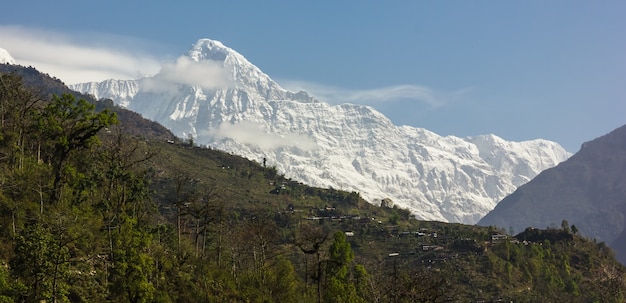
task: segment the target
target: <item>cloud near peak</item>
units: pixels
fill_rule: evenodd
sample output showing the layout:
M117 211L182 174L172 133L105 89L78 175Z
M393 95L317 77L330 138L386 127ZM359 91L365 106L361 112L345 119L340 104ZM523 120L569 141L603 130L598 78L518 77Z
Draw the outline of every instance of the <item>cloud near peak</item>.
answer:
M97 82L109 79L123 80L145 78L143 90L160 93L177 90L181 84L201 87L205 89L231 88L235 86L232 76L220 63L210 60L197 62L186 56L182 56L169 63L152 55L154 48L149 42L137 38L100 33L69 33L20 26L0 25L0 47L7 50L17 64L34 67L69 84L85 82ZM414 102L434 108L443 106L466 92L441 92L421 85L399 85L368 89L349 89L301 81L278 81L286 88L292 91L305 90L320 100L333 104L349 103L370 105L374 106L397 101Z
M274 133L267 133L262 130L259 124L247 121L242 121L235 124L231 124L227 122L222 123L217 130L213 130L211 134L219 139L224 138L230 138L242 143L256 145L265 150L270 149L284 147L295 147L307 151L316 149L317 145L314 140L307 136L302 134L290 133L282 136Z
M68 84L115 79L136 79L144 76L156 74L161 65L161 61L145 52L137 51L145 46L143 41L127 37L114 37L110 35L93 33L72 35L54 31L18 26L4 26L0 27L0 46L8 51L18 64L25 66L31 66L60 79Z
M167 63L163 65L159 73L152 77L144 79L144 85L141 90L152 92L165 92L175 90L180 85L198 86L207 89L222 89L234 87L235 83L231 76L228 72L219 62L208 60L198 62L193 60L187 56L182 56L172 63Z

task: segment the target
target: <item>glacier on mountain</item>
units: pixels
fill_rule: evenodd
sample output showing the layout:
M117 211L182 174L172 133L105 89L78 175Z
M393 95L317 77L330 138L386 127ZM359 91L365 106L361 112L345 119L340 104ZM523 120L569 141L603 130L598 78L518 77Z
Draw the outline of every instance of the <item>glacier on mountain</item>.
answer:
M113 80L72 85L72 89L101 98L110 98L116 103L164 125L182 138L193 137L196 143L233 153L259 162L264 158L287 177L311 185L359 192L370 203L379 204L382 199L389 198L398 206L408 208L420 219L474 224L495 206L497 202L542 171L567 159L571 155L556 143L540 139L521 142L510 142L491 134L473 137L440 136L425 129L407 126L398 126L372 107L352 104L332 105L316 100L305 92L292 92L285 90L240 54L216 40L200 39L184 56L164 67L158 75L135 80Z

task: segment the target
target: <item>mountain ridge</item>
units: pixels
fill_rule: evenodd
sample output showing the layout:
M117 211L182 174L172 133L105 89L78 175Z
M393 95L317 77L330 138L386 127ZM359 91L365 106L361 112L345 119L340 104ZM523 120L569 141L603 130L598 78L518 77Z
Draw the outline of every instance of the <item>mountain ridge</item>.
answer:
M256 161L265 160L287 176L315 186L328 187L360 192L370 203L376 204L385 198L391 198L398 206L409 208L418 218L452 222L475 223L500 200L543 170L568 158L570 154L555 142L540 140L510 142L493 135L460 138L452 136L443 137L427 130L409 126L398 126L372 107L353 104L332 105L316 100L305 92L288 92L241 55L216 40L200 39L187 53L153 77L125 81L115 80L70 85L72 89L101 98L110 98L116 103L162 124L182 138L192 137L194 142L234 153Z
M555 167L545 171L504 199L477 224L482 225L494 225L519 231L530 225L541 228L548 226L559 226L563 220L576 226L582 235L605 242L616 251L619 261L626 264L626 248L621 240L626 239L626 174L626 124L605 135L584 143L579 152Z
M103 99L97 100L90 95L81 93L70 89L60 80L40 72L34 68L11 64L0 64L0 74L13 74L20 77L25 87L31 90L44 100L48 100L54 95L60 96L64 94L71 94L77 99L83 99L95 105L97 110L108 109L116 113L119 120L124 125L123 130L126 134L141 137L149 137L154 139L169 140L177 138L171 131L158 123L144 118L138 113L125 109L119 106L114 105L112 100L108 99Z

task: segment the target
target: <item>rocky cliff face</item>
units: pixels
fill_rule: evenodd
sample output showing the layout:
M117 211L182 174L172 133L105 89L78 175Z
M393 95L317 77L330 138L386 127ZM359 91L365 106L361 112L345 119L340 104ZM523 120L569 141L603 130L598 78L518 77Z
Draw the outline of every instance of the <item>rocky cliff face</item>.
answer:
M217 41L202 39L174 63L165 66L157 76L128 81L110 80L99 83L73 84L73 89L102 98L107 98L162 124L184 139L192 136L197 143L228 151L260 162L264 158L286 176L314 186L329 187L358 192L371 203L378 204L384 198L390 198L397 206L409 208L418 218L472 224L495 207L497 202L542 171L568 158L569 154L557 143L541 140L510 142L493 135L462 138L451 136L443 137L424 129L406 126L397 126L372 107L350 104L333 106L316 100L304 92L291 92L283 89L241 55Z

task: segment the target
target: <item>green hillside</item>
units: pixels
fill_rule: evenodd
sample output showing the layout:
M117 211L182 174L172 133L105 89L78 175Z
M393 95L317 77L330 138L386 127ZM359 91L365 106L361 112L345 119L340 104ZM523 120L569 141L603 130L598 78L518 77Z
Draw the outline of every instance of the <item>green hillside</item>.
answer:
M196 147L190 142L169 137L149 122L123 122L131 114L106 102L86 102L66 93L51 99L24 85L16 74L0 74L0 263L0 302L557 302L624 302L625 268L617 262L608 246L578 236L566 222L559 229L543 230L528 229L515 237L495 228L414 220L408 211L389 205L378 207L365 202L358 193L328 188L314 188L286 178L262 158L251 160L207 148Z

